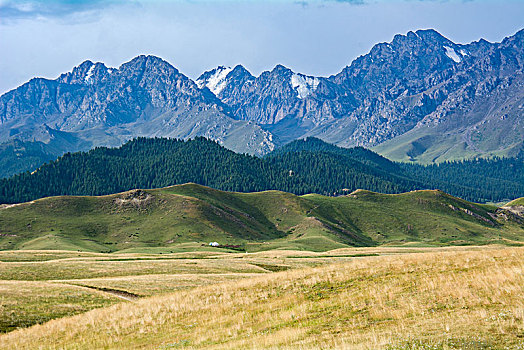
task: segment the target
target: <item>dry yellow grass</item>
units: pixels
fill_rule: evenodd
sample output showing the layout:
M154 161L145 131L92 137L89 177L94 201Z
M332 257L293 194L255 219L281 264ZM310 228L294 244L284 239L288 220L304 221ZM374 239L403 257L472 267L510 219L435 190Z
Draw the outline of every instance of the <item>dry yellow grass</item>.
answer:
M410 348L513 349L524 349L524 248L506 248L463 251L435 252L389 256L368 257L314 268L286 271L243 280L213 285L94 310L81 315L56 320L0 336L0 349L99 349L146 348L159 349L182 348L349 348L353 349Z
M142 296L148 296L171 293L178 290L192 288L212 284L235 280L248 278L257 276L260 273L217 273L215 274L181 274L171 275L167 274L151 275L144 275L120 277L115 277L88 279L62 280L56 281L56 283L63 284L83 286L97 288L113 289L127 292Z
M114 304L120 300L113 295L94 290L68 285L37 281L4 281L0 280L0 331L10 331L19 327L27 327L37 323L42 323L51 319L78 314L97 308Z
M231 260L221 259L218 263L211 259L181 259L171 260L167 259L147 260L125 260L65 259L61 260L30 262L12 262L0 263L0 280L51 280L78 279L156 274L188 274L203 273L207 274L214 273L263 273L268 271L242 260Z

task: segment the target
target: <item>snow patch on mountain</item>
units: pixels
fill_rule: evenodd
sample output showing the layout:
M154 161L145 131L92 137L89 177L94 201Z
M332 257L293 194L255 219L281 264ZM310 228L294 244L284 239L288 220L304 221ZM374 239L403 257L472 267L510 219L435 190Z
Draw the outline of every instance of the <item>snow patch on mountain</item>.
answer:
M227 78L228 74L232 71L232 67L225 67L221 66L216 68L214 72L207 78L198 79L196 82L200 89L201 88L206 87L210 90L216 95L220 94L224 89L227 85Z
M93 64L89 69L85 77L84 81L88 84L93 84L93 75L95 67L95 64Z
M446 55L451 59L457 63L460 63L461 61L461 57L457 54L453 48L446 46L444 46L444 48L446 51Z
M310 94L317 89L319 82L318 78L294 73L291 78L291 84L293 88L297 91L297 97L301 99L306 97Z

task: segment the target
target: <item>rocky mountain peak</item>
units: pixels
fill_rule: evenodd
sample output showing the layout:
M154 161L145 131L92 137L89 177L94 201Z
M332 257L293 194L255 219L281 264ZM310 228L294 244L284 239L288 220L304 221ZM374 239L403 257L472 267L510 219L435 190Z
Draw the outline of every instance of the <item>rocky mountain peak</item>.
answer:
M92 85L103 81L107 79L108 75L115 71L115 69L106 67L103 63L99 62L94 63L90 60L86 60L76 67L70 72L60 75L57 81L61 83L72 84Z
M404 53L408 52L412 55L434 55L446 57L457 63L461 62L463 57L467 55L467 53L462 45L459 45L446 38L436 31L432 29L427 29L425 30L418 30L415 32L410 31L405 35L396 35L390 44L385 44L392 47L392 49Z
M442 35L438 32L432 29L421 29L423 30L410 31L405 34L396 34L392 40L389 44L397 47L404 46L410 46L412 47L420 45L438 46L447 45L453 44L454 43Z
M255 79L246 68L239 64L233 68L224 66L219 66L213 70L207 71L200 75L196 81L197 85L201 88L207 87L211 91L217 96L228 98L226 97L231 94L231 89L235 89L242 85L247 81L251 81Z
M290 69L278 63L273 70L267 73L267 77L271 80L276 79L281 83L284 82L289 84L290 86L296 93L295 97L299 99L304 99L309 95L316 90L320 82L318 78L316 77L294 72Z
M130 61L123 64L119 67L120 74L130 77L141 77L145 75L151 75L168 76L177 75L180 73L176 68L166 61L158 57L150 55L141 55L134 58Z
M524 50L524 29L518 31L515 35L506 38L502 41L500 45L501 47L510 48L517 51L518 52L522 53Z
M419 29L421 30L416 30L414 33L417 37L427 41L432 41L436 43L443 42L450 42L450 40L445 37L437 31L433 29Z
M516 40L520 41L524 40L524 28L518 31L512 36L508 37L503 40L503 42L507 40Z
M277 64L270 73L273 75L288 75L292 73L293 73L292 70L286 67L281 64Z
M233 68L233 69L231 73L233 75L243 76L247 76L253 78L254 78L250 72L243 66L239 64Z
M380 85L384 89L397 85L401 81L406 81L410 85L420 85L432 75L438 74L452 68L457 64L461 63L469 54L467 47L463 45L457 45L434 30L419 30L415 32L410 31L406 35L396 34L391 42L378 44L373 47L368 54L361 56L354 61L340 73L336 76L331 78L338 83L348 84L350 88L359 90L371 88L375 89Z

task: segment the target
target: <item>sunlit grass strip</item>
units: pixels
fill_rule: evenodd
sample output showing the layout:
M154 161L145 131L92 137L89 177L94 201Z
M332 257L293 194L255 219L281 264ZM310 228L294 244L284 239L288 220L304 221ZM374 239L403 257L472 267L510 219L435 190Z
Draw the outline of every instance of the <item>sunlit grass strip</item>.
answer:
M524 326L524 248L507 248L498 250L426 253L410 255L369 257L312 269L291 270L238 281L177 292L172 295L148 298L134 303L125 303L18 331L0 337L0 348L32 349L37 348L225 348L369 348L455 348L469 344L486 348L516 348L523 346Z

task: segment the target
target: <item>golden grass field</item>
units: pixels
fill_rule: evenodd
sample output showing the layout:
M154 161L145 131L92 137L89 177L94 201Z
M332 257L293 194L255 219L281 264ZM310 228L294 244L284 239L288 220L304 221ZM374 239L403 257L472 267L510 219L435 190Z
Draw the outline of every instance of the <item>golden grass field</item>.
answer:
M164 261L167 256L133 255L147 260L130 260L128 255L85 254L78 257L70 256L38 262L16 262L17 257L0 264L1 287L17 282L4 280L13 277L13 264L26 264L26 276L53 276L48 270L70 271L69 279L51 280L46 278L23 282L66 287L94 293L106 302L90 305L96 309L73 316L55 319L32 327L15 330L0 336L0 349L119 349L136 348L152 349L201 348L219 349L266 348L302 349L317 348L382 349L524 349L524 248L490 247L419 248L373 248L341 249L324 253L273 251L250 254L174 254ZM124 302L108 292L78 286L74 284L124 290L146 297ZM142 275L135 269L135 275L121 275L122 263L138 266L137 261L151 264ZM83 264L86 275L72 273ZM2 317L6 313L2 291ZM55 307L51 299L46 301L49 308ZM195 265L196 269L191 272L187 265ZM166 261L174 265L169 268L165 266ZM80 303L85 310L91 306ZM50 267L39 266L48 263Z

